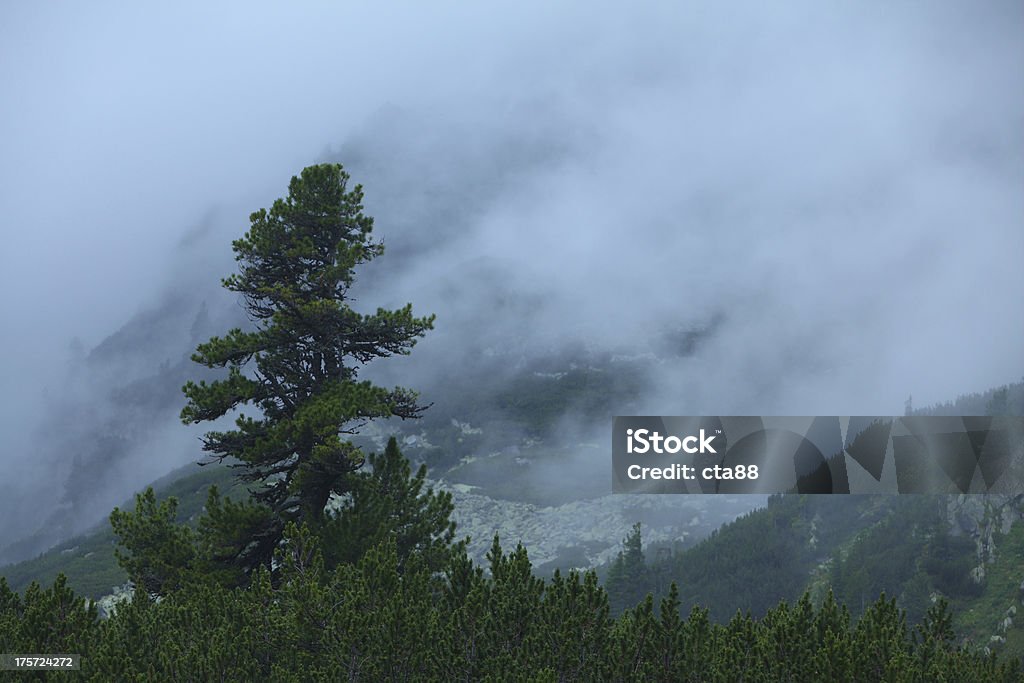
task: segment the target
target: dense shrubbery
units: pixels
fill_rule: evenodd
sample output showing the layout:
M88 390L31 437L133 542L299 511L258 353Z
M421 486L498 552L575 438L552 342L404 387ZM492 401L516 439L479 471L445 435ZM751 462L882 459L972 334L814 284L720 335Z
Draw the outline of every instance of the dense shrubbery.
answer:
M664 598L672 581L677 582L684 611L695 605L708 605L712 621L726 622L737 610L760 618L781 599L796 601L814 580L833 589L837 601L847 605L855 619L883 592L897 598L897 604L906 610L911 624L921 621L935 592L953 601L978 597L985 587L969 578L975 559L975 543L970 537L951 535L945 515L945 496L816 496L778 495L771 498L767 507L742 516L684 552L664 552L650 562L644 560L638 526L624 542L623 552L608 568L606 584L613 615L631 606L649 592ZM849 529L862 529L853 537Z
M284 680L465 680L566 681L570 680L775 681L1021 681L1019 667L955 646L944 603L932 607L921 626L912 634L894 600L879 598L854 625L847 610L829 598L816 610L806 595L794 605L781 603L759 620L738 614L725 625L711 623L707 610L696 608L681 619L675 586L656 610L650 597L615 620L610 614L607 596L593 573L558 575L547 583L535 577L523 547L505 555L495 541L489 575L459 553L441 575L424 568L401 572L395 542L389 541L372 548L357 563L325 568L316 536L291 526L279 555L277 577L260 567L246 588L225 588L211 581L192 582L156 601L140 596L103 621L59 581L48 591L33 587L21 598L0 581L0 651L82 654L82 680Z
M827 505L819 505L813 496L773 496L767 508L749 513L726 525L696 545L681 552L668 552L645 564L642 558L639 526L624 542L624 554L609 567L606 584L614 614L631 606L649 592L664 598L672 581L678 582L680 600L684 611L699 605L708 605L713 622L728 621L737 610L760 618L777 604L780 597L796 602L806 589L810 574L819 556L828 556L838 534L829 534L827 529L856 514L854 501L845 496L833 496ZM822 513L836 519L822 520ZM812 542L814 534L823 538Z
M340 527L330 523L316 530L289 525L271 567L258 567L245 583L204 568L208 561L202 538L175 523L173 501L158 503L150 491L138 497L135 512L117 511L111 518L122 544L119 560L141 589L107 619L67 588L62 577L47 591L34 584L20 597L0 578L0 652L82 654L82 680L103 681L311 680L706 681L933 681L1022 681L1019 664L956 646L945 602L932 606L915 629L908 628L905 613L883 595L856 621L831 595L816 609L808 596L770 608L760 620L739 612L726 623L714 623L707 608L693 607L683 619L679 592L673 582L657 608L650 594L616 618L595 572L558 574L547 582L535 576L524 547L505 554L495 537L488 572L469 561L462 543L453 543L450 499L420 490L422 471L414 476L393 440L373 471L360 480L365 489L339 511ZM618 601L639 593L628 577L646 571L636 527L607 583ZM67 674L39 673L41 680Z

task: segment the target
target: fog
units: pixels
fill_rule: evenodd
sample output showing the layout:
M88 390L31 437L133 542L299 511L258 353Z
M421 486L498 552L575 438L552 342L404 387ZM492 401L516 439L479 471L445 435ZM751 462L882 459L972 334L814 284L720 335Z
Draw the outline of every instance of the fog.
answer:
M310 162L341 160L361 184L387 253L361 277L360 307L405 304L438 316L437 330L385 372L411 386L442 387L470 353L499 347L526 357L577 343L619 354L642 353L667 328L708 327L711 331L692 355L660 361L639 407L651 414L896 414L910 392L919 406L1016 380L1024 373L1024 267L1024 52L1020 48L1024 9L1019 3L709 5L690 3L512 3L496 6L392 4L383 9L316 3L287 5L174 3L171 7L67 3L6 3L0 10L0 274L4 295L0 374L0 548L40 523L42 507L61 501L72 458L97 446L80 442L90 425L125 420L109 389L146 374L145 366L187 354L195 309L208 302L213 333L227 329L234 300L217 289L233 265L229 242L245 232L248 214L286 193L288 178ZM83 518L97 519L134 488L198 456L197 434L176 423L177 406L107 478ZM95 349L132 319L161 310L178 306L185 325L138 336L137 355L121 345L105 356Z

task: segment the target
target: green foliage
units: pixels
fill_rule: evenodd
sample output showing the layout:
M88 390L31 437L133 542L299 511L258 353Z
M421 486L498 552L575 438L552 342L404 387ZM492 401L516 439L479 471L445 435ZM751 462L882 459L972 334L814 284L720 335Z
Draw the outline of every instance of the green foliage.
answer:
M1020 661L999 659L953 643L950 615L944 603L936 604L911 634L902 609L884 595L868 607L855 625L848 612L829 594L816 610L806 594L793 605L782 601L758 620L739 612L725 625L711 623L706 609L692 608L688 618L681 618L679 592L673 584L656 609L651 595L616 619L610 618L607 597L593 573L557 575L548 583L534 576L525 548L505 554L496 540L489 555L491 570L488 576L461 553L453 554L441 585L426 567L400 569L394 537L370 549L357 563L326 568L318 536L307 527L288 524L276 553L277 581L259 567L247 585L229 588L214 582L191 582L158 601L133 600L104 622L59 580L47 591L34 585L20 598L0 579L0 649L9 652L76 652L82 654L82 681L214 680L332 681L336 680L663 681L1022 681Z
M258 566L268 566L287 521L320 523L329 497L350 490L350 475L363 465L363 453L342 435L351 435L368 420L384 417L416 418L422 410L413 392L402 388L386 389L358 379L358 367L376 358L408 353L419 337L432 327L434 317L413 318L411 306L364 315L348 306L356 268L383 253L383 246L370 238L373 220L362 213L362 187L348 188L349 177L338 164L308 167L290 181L288 197L252 214L250 230L233 244L240 271L223 280L224 287L242 295L254 330L234 329L199 346L192 359L210 368L227 368L227 376L214 382L188 382L183 388L188 401L180 416L187 423L210 422L247 405L258 410L258 418L239 413L233 430L207 432L203 449L215 458L239 460L245 480L257 483L254 507L223 505L208 516L204 531L211 535L214 557L247 575Z
M1010 529L1008 534L995 533L993 540L996 549L995 561L985 566L986 573L980 595L952 596L949 601L954 615L954 625L956 632L977 643L988 644L992 635L1001 633L1000 625L1008 615L1008 608L1015 603L1017 615L1021 614L1020 600L1024 598L1024 591L1020 590L1022 564L1021 559L1024 555L1024 524L1016 523ZM1015 614L1014 619L1017 623L1002 634L1006 637L1005 645L998 648L1002 654L1024 657L1024 628Z
M36 583L32 583L25 592L24 596L20 596L9 589L5 579L0 578L0 653L79 653L88 647L98 624L98 615L96 607L74 593L67 585L66 579L61 573L51 588L43 589Z
M234 244L241 270L224 284L243 295L256 330L233 330L198 347L196 361L228 370L220 382L186 384L185 421L210 421L247 404L261 417L238 416L235 431L208 433L204 447L216 458L235 458L257 490L235 502L211 485L197 529L177 523L177 498L159 501L151 488L137 497L133 513L115 509L110 523L121 544L115 555L139 591L105 621L58 576L49 590L32 583L21 597L0 577L0 652L82 653L83 681L207 680L726 681L1022 681L1021 664L954 644L952 616L943 600L925 610L923 596L932 584L957 587L959 548L937 530L927 509L898 501L867 505L833 498L819 506L802 497L774 497L765 513L748 515L693 549L647 565L638 523L627 537L602 589L594 572L556 572L549 582L535 576L525 547L505 554L495 536L486 573L454 542L451 496L424 489L425 468L414 474L392 438L382 455L370 455L370 472L359 472L363 452L341 437L375 416L415 417L421 410L413 393L357 381L357 366L374 358L407 351L433 320L412 318L410 308L359 316L345 304L355 267L382 253L369 237L373 221L361 214L361 189L348 192L340 165L308 168L291 183L289 197L252 216L252 230ZM854 518L869 521L869 531L845 546L843 558L835 567L838 589L862 598L857 622L831 591L817 609L801 587L818 556L839 550L836 530ZM902 586L900 602L924 613L914 629L895 598L867 599L880 584ZM893 553L888 564L874 561L902 535L913 540L905 552ZM569 397L592 379L582 373L564 383ZM599 413L603 405L572 402L584 414ZM332 493L343 496L340 510L324 512ZM550 414L542 399L517 407ZM776 604L766 584L794 599Z
M968 535L952 536L947 525L942 523L932 530L924 550L921 565L930 577L935 588L946 595L957 596L964 595L977 596L982 592L983 586L973 581L968 573L976 562L976 548L974 540Z
M708 607L712 621L727 622L738 611L763 616L780 598L795 600L804 592L815 557L822 549L814 550L809 542L812 524L822 510L814 506L806 506L801 496L777 496L770 501L767 509L755 511L726 525L692 548L660 558L642 571L632 569L634 579L627 597L635 603L648 592L661 597L670 582L678 584L680 601L684 612L694 606ZM833 498L830 504L837 506L828 514L836 514L848 501ZM607 578L612 581L615 570L614 562ZM614 596L619 590L609 586L609 593Z
M644 390L642 376L636 369L624 363L613 365L599 359L585 367L576 367L576 363L566 363L568 369L553 376L535 372L518 374L495 392L494 405L505 417L516 422L519 428L536 437L549 436L565 414L569 413L591 422L609 419L619 410L637 400Z
M974 560L974 544L970 538L951 536L945 516L945 496L859 497L781 495L770 498L767 508L756 510L726 525L693 547L678 552L661 554L650 564L643 563L637 528L624 544L624 551L607 567L606 584L614 614L641 601L648 591L657 599L666 596L669 584L676 583L683 612L694 606L706 606L715 622L727 622L737 611L761 617L781 599L795 602L817 576L817 601L830 588L857 618L882 591L897 597L899 606L907 611L911 624L922 620L936 591L952 598L976 598L983 589L968 576Z
M447 566L455 534L455 523L449 518L454 509L450 492L423 491L427 467L421 466L413 476L410 465L399 449L395 438L391 436L382 455L369 455L370 472L359 472L351 478L349 495L339 510L328 514L321 532L328 561L331 566L341 563L355 563L370 549L382 543L389 537L394 537L400 572L412 562L438 573Z
M609 568L605 581L605 587L608 593L612 610L617 613L628 607L637 605L650 590L649 574L642 548L641 524L638 522L633 526L631 531L623 541L623 550L619 552Z
M66 541L59 546L33 559L2 567L2 571L14 591L23 591L34 581L44 585L52 584L58 574L65 573L69 587L94 600L111 593L112 587L123 585L129 579L115 557L116 539L109 522L90 533ZM209 486L216 485L236 495L249 495L234 479L229 468L221 466L197 467L193 465L168 475L153 485L158 497L174 497L178 500L177 517L193 527L201 515ZM126 501L125 508L132 501Z
M149 595L164 597L191 582L214 582L227 587L244 585L249 578L235 559L239 552L275 553L295 523L282 524L266 506L251 500L236 501L221 496L216 485L209 486L205 511L196 531L175 522L176 499L172 498L158 504L152 488L137 496L134 513L114 509L110 520L120 546L114 553L136 587ZM455 525L450 518L453 508L450 493L423 490L426 474L425 466L412 476L410 465L392 437L383 455L370 454L371 472L356 474L350 498L311 532L304 524L305 534L314 534L321 563L325 555L328 567L358 563L367 552L386 542L394 543L400 574L414 568L438 575L447 568L453 555L464 551L465 541L453 544Z
M971 580L969 572L975 561L975 542L967 536L951 536L945 516L945 498L936 496L915 496L895 501L887 515L860 534L832 563L829 576L838 598L850 606L856 616L869 604L873 596L883 592L898 596L898 603L907 611L909 621L915 623L924 617L931 604L931 595L936 592L951 598L979 596L984 587Z
M903 585L903 589L898 599L898 603L907 613L908 623L920 623L925 617L928 610L931 606L932 582L928 574L923 571L918 571Z
M194 570L196 555L194 540L191 528L176 523L177 498L169 497L158 505L153 488L148 486L145 492L136 496L136 505L134 513L125 512L115 507L110 516L111 527L125 550L115 549L115 557L137 589L154 596L163 595L182 586Z

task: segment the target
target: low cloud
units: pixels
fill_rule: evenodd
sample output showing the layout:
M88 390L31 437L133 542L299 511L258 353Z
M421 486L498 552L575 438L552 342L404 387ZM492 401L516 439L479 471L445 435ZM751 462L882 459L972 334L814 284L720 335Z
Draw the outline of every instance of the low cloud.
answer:
M0 273L5 294L0 465L26 492L39 490L49 468L67 466L76 446L40 454L39 428L76 433L41 395L64 392L73 338L86 354L136 315L160 308L168 295L187 293L190 307L207 301L218 322L235 319L217 281L232 269L229 243L247 228L247 214L284 193L288 177L318 159L340 160L365 187L367 206L389 251L361 275L360 306L413 303L417 311L438 313L438 329L383 374L441 390L466 359L495 350L528 358L577 344L614 354L651 353L672 330L711 330L687 353L661 357L640 404L652 414L886 414L898 412L911 391L918 406L1015 380L1022 375L1024 252L1024 92L1019 88L1021 7L1008 3L826 7L813 3L744 8L665 3L637 7L524 3L485 9L453 4L356 9L315 4L277 9L240 4L144 9L125 4L6 7L0 15L0 83L11 105L1 112L0 203L4 215ZM87 390L106 397L126 376ZM190 459L175 441L167 467ZM145 343L144 358L179 359ZM152 471L138 452L138 477Z

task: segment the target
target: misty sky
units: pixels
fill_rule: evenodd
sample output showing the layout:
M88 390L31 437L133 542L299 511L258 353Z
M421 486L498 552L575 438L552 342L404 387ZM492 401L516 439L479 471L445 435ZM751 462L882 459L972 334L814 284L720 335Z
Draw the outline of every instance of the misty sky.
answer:
M231 264L230 241L246 230L248 213L284 194L289 176L330 154L341 158L356 138L374 177L389 179L387 204L367 179L369 212L397 220L377 227L394 252L411 243L424 254L369 298L414 305L439 317L539 339L581 338L613 349L625 349L668 321L694 325L723 315L714 340L694 358L668 365L649 395L654 414L897 414L910 391L917 406L1017 380L1024 374L1024 101L1021 3L729 3L486 3L388 3L388 9L345 3L179 3L158 7L130 3L6 2L0 8L0 277L2 281L0 463L20 459L43 385L58 393L72 338L91 348L168 288L213 287ZM529 306L528 321L495 313L473 278L489 275ZM456 192L465 187L465 211L449 210L444 227L412 224L434 191ZM199 255L181 246L203 225L214 226Z

